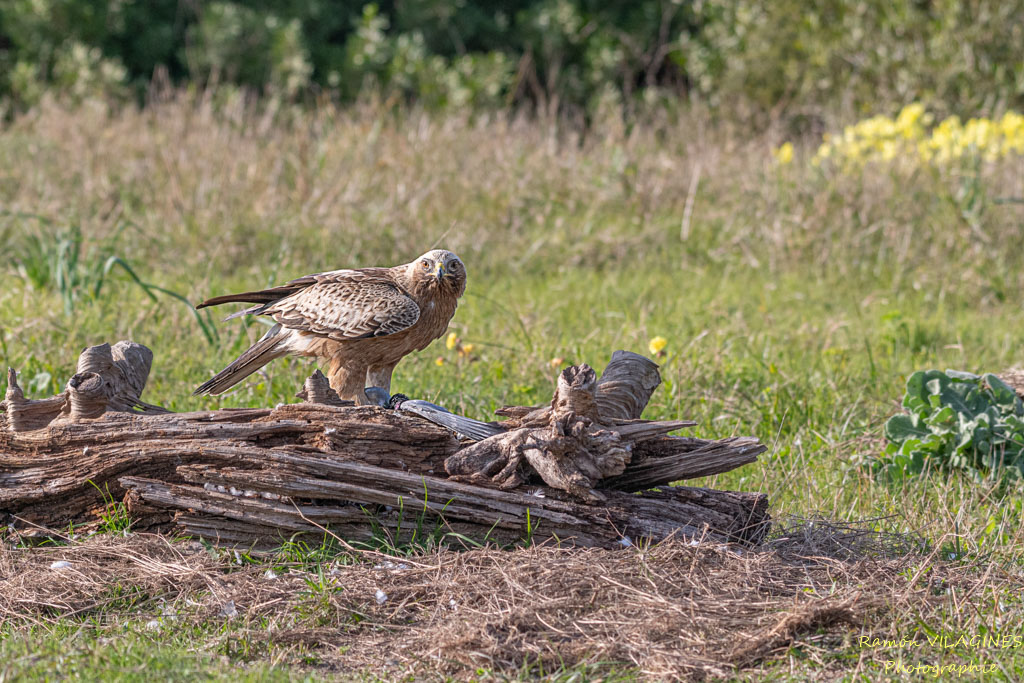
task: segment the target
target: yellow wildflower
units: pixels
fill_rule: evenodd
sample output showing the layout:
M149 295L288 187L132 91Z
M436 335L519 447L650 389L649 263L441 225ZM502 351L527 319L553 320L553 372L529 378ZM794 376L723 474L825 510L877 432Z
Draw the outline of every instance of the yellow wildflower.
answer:
M794 149L792 143L787 142L783 144L772 153L775 158L780 165L785 165L792 162L794 154Z
M448 350L452 350L456 347L458 340L457 336L455 332L450 332L447 336L446 340L445 345Z
M662 355L665 348L668 342L663 336L656 336L649 341L649 345L648 347L651 354L656 355Z
M896 158L899 150L896 142L889 140L884 140L880 145L881 158L885 161L890 161Z
M901 135L905 138L910 139L918 139L924 136L925 133L924 126L930 124L931 120L931 116L927 114L924 105L917 103L912 103L905 106L899 114L896 120L896 127Z
M435 360L435 365L439 366L443 366L445 364L445 360L444 358L439 356Z
M999 123L1000 131L1005 139L1004 144L1004 150L1005 154L1015 153L1018 154L1024 154L1024 116L1019 113L1010 111L1005 114Z
M472 353L475 348L475 345L471 343L465 344L460 344L458 348L458 353L460 357L464 357L468 356Z
M564 359L561 357L553 357L549 362L551 367L556 369L560 367L564 363Z
M895 119L884 116L874 116L845 127L840 135L824 135L820 146L811 161L812 165L819 166L826 160L834 160L840 166L858 165L870 162L910 163L943 165L954 162L966 156L976 157L992 162L1014 155L1024 155L1024 114L1008 111L998 120L976 117L963 122L956 116L951 116L933 125L933 118L921 103L910 103L901 110Z

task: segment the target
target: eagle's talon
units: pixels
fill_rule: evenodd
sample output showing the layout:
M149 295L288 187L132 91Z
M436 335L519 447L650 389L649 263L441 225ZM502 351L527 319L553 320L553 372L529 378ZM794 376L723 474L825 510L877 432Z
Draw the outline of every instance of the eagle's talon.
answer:
M408 396L398 393L390 397L390 399L387 403L386 406L392 409L397 410L403 402L410 400Z

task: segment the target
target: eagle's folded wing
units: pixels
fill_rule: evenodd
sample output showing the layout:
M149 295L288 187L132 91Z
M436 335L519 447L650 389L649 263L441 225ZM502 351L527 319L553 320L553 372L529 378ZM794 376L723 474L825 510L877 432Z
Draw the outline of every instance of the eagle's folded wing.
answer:
M308 332L340 341L390 335L411 327L419 318L420 310L416 302L395 285L381 279L340 278L319 278L317 282L260 310L260 314L269 315L285 327Z

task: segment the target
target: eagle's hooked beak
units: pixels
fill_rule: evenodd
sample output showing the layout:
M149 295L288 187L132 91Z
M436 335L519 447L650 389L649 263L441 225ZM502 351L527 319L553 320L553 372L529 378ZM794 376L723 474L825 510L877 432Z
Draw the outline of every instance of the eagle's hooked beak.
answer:
M435 275L436 279L440 282L442 280L446 273L443 263L438 263L435 270Z

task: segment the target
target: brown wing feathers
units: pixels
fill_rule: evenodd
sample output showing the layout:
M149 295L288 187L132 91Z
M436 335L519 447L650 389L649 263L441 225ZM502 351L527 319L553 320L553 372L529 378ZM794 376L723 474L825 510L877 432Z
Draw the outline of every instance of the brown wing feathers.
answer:
M197 305L196 310L211 306L215 306L227 303L253 303L257 305L232 313L223 319L227 321L245 315L262 313L262 309L282 299L290 296L314 284L319 280L320 274L306 276L290 281L284 285L262 290L224 295L208 299Z
M390 335L414 325L420 314L419 305L393 283L378 279L355 281L346 278L319 282L291 296L264 307L258 312L272 317L286 327L341 341Z

